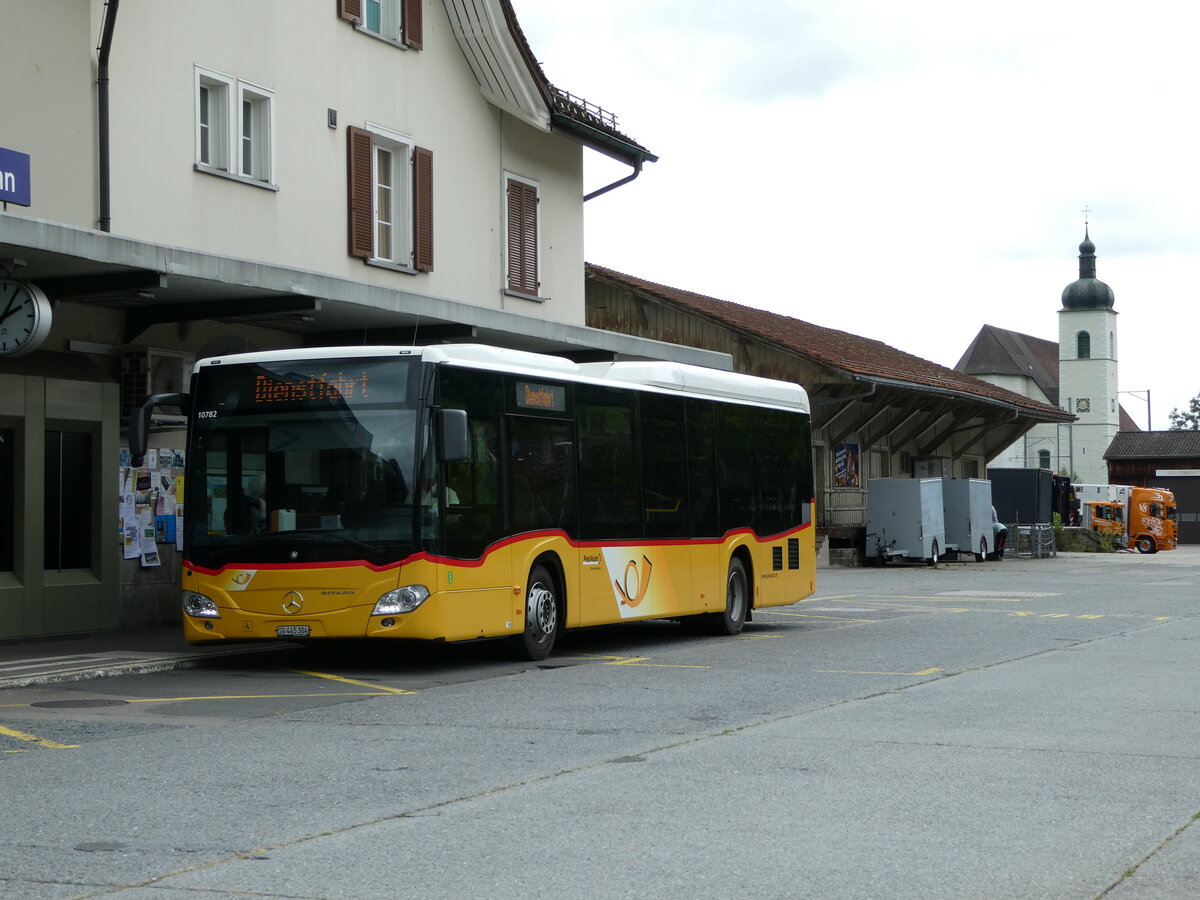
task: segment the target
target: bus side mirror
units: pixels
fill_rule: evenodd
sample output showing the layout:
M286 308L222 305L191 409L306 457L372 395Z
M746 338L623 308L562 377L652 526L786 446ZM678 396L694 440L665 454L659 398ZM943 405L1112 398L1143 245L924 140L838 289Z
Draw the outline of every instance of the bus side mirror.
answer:
M183 415L189 415L191 408L191 396L185 393L148 394L143 400L141 404L132 410L129 425L129 442L132 466L140 468L146 454L152 410L158 406L178 407Z
M470 434L467 414L465 410L453 409L442 409L438 411L440 436L441 456L443 462L464 461L470 459Z

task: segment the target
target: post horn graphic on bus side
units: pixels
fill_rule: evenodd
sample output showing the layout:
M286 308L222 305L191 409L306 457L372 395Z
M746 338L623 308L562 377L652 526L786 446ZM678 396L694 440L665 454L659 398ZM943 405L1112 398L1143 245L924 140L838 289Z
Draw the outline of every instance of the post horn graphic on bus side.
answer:
M628 560L623 575L623 582L614 579L614 586L620 599L620 604L630 608L638 607L645 598L649 589L650 581L653 565L647 557L643 555L643 566L639 567L636 560Z

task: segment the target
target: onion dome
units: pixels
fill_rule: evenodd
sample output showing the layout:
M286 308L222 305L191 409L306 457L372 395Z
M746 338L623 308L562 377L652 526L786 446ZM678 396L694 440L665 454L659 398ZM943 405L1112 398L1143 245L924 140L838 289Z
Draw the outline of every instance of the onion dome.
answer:
M1095 246L1092 242L1085 226L1085 239L1079 246L1079 279L1066 287L1062 294L1062 306L1064 310L1077 310L1112 309L1115 302L1114 292L1108 285L1096 278Z

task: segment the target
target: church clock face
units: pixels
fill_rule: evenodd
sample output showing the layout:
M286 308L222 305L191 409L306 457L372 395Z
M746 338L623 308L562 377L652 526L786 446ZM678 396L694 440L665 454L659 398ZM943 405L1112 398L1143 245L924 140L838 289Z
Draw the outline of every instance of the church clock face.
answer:
M1076 412L1083 413L1090 412L1090 398L1079 398L1076 402Z
M18 357L31 352L40 346L49 334L52 315L50 302L42 290L31 283L9 278L0 277L0 357Z

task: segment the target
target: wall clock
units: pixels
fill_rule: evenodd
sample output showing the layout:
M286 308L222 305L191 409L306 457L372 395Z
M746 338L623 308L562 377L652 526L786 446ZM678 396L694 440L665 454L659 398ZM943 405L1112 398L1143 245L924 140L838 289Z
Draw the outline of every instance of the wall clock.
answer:
M1079 398L1076 402L1076 412L1083 413L1090 412L1090 398Z
M18 357L34 351L44 342L50 331L52 312L50 303L44 292L32 283L6 277L0 277L0 357Z

